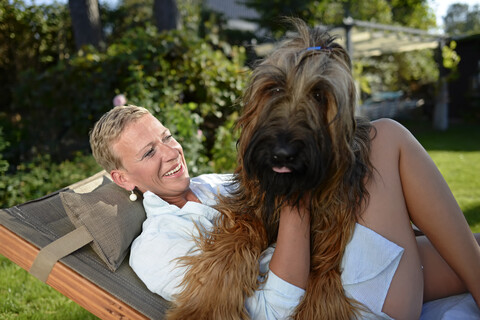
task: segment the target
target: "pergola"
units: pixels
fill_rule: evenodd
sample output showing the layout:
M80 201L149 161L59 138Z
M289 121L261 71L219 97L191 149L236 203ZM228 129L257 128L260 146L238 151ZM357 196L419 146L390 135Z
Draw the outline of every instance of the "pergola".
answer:
M345 18L342 25L330 29L330 32L340 36L339 41L343 43L353 58L367 57L399 52L403 52L426 49L433 49L441 47L447 36L442 34L434 33L419 29L368 22L349 18Z
M399 26L386 25L358 20L350 18L345 18L342 25L330 30L331 33L339 35L350 54L354 59L362 57L376 56L393 53L427 49L432 49L441 50L449 35L428 32L424 30ZM433 124L436 129L445 130L448 128L448 88L441 65L439 65L440 71L439 88L435 103Z

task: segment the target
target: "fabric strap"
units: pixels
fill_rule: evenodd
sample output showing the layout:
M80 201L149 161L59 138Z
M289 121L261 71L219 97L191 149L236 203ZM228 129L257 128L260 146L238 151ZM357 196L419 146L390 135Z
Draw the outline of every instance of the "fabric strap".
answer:
M29 271L31 274L43 282L46 282L51 271L57 261L66 256L81 248L92 241L93 241L93 238L88 231L85 226L81 226L49 244L40 250Z

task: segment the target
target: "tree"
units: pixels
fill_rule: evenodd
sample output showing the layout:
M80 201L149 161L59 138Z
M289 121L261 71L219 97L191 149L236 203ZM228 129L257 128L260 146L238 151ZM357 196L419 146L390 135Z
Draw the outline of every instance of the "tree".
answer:
M307 21L306 19L310 14L310 5L313 0L273 0L269 1L255 0L244 0L243 2L247 7L255 9L259 14L259 19L250 19L250 20L257 23L261 27L279 37L284 32L284 25L278 17L293 16L301 18Z
M446 34L455 35L467 35L480 33L480 5L475 5L470 7L466 4L456 3L449 6L446 16L444 18L444 26Z
M261 16L253 21L258 23L260 27L272 32L273 35L278 36L282 34L284 25L279 21L278 17L287 16L293 16L301 18L311 25L338 25L342 24L345 17L349 16L355 19L386 24L398 24L415 28L427 29L435 25L435 19L429 8L427 0L373 0L369 1L351 0L277 0L270 1L255 0L244 0L245 6L255 9Z
M113 37L117 37L129 29L136 27L142 27L146 28L148 24L154 23L158 31L171 30L177 29L181 22L180 15L181 17L180 11L182 8L182 4L185 8L185 1L179 3L180 9L177 5L176 0L121 0L118 7L112 12L110 17L103 16L113 24L107 25L107 29L112 32ZM108 10L104 10L104 13L108 13ZM188 16L187 20L191 18Z
M22 0L5 1L1 0L0 7L0 127L3 127L3 140L10 143L10 147L0 152L12 164L18 160L11 150L13 148L22 148L23 141L17 140L24 125L23 121L31 112L30 107L22 107L12 101L22 73L28 70L35 74L41 74L47 69L63 62L71 56L75 51L69 13L67 6L62 4L40 5L28 4ZM0 155L0 176L2 169L2 161ZM0 150L2 145L2 137L0 137Z
M425 30L436 26L436 19L434 14L429 5L429 1L425 0L411 0L407 1L403 0L392 0L391 3L391 7L393 20L403 26Z
M175 0L154 0L153 8L153 12L157 28L158 31L171 30L177 29L179 22L179 14L176 2Z
M82 46L87 45L91 45L98 49L102 46L102 27L100 17L98 2L97 0L69 0L69 4L70 12L74 34L75 42L77 49L81 49Z

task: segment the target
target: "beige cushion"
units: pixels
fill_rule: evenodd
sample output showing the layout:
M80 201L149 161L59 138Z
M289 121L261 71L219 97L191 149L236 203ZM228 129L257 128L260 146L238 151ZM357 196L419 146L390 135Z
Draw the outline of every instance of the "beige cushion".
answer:
M133 202L129 200L129 193L125 190L112 183L107 183L88 193L61 192L60 195L64 207L68 216L77 229L84 225L93 238L92 246L95 251L113 272L118 268L124 259L134 238L140 234L143 222L146 216L142 203L141 196L137 201Z

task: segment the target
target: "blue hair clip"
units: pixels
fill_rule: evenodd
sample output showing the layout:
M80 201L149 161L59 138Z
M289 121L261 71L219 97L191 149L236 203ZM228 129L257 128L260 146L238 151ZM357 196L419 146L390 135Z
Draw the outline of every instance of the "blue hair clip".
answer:
M317 50L321 50L322 48L321 46L318 46L314 47L310 47L304 50L306 51Z

